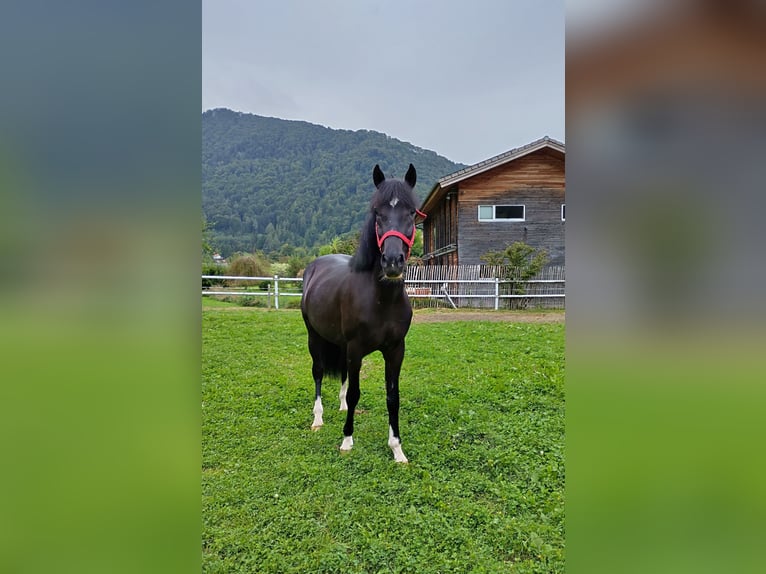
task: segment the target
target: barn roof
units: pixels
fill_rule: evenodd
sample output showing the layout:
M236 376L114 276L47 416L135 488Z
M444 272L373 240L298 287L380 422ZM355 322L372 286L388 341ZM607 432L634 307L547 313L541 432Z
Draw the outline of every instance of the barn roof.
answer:
M442 197L445 190L455 184L479 174L527 155L533 152L546 148L565 154L565 144L545 135L544 137L519 147L513 149L447 175L439 179L423 202L421 210L427 213Z

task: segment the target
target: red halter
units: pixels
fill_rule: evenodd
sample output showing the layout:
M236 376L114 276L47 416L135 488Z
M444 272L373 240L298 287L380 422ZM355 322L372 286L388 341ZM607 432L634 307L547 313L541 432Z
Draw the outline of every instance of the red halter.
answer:
M410 255L412 245L414 242L416 234L416 229L414 223L411 236L409 237L395 230L390 230L386 232L381 236L379 235L377 221L375 226L376 230L376 234L379 250L382 251L383 243L387 237L392 236L398 237L406 244L408 249L406 257L407 260ZM417 209L416 208L416 213L424 219L428 216L424 213Z

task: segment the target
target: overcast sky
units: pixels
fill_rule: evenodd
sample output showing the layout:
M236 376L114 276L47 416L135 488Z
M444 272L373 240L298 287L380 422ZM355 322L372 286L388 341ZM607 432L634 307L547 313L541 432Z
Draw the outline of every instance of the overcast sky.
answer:
M307 121L337 129L367 129L383 132L393 137L433 151L459 163L473 164L546 135L564 142L564 0L266 0L202 0L202 110L220 107L267 116Z

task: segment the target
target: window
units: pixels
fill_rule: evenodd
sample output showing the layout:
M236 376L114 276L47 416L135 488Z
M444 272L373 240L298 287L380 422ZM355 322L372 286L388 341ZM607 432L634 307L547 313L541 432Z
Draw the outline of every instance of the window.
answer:
M561 207L561 221L565 221L566 220L565 215L565 204L562 204Z
M480 205L478 209L478 217L479 221L525 221L525 205Z

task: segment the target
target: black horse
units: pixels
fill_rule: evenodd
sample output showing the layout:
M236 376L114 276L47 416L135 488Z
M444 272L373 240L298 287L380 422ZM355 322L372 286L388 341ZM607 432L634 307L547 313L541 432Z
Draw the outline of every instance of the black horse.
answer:
M354 413L360 397L359 374L363 357L375 351L381 351L385 361L385 377L389 426L389 445L397 462L409 462L402 451L399 429L399 376L405 352L405 338L411 322L412 310L404 285L404 271L415 236L415 217L426 216L417 210L413 188L416 182L416 169L410 164L404 180L386 179L378 164L373 171L373 181L377 190L371 201L369 214L360 235L359 246L354 256L330 255L317 258L305 270L301 309L308 332L308 348L313 361L312 372L315 383L315 393L313 431L323 426L321 394L321 386L324 375L339 377L341 381L340 410L347 410L341 451L350 451L353 445Z

